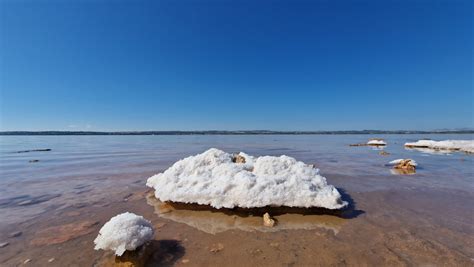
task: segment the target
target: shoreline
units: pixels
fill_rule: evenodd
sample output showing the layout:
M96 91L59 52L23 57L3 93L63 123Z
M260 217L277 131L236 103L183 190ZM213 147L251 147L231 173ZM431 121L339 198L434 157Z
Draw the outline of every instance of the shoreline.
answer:
M158 135L169 136L208 135L239 135L243 136L262 135L396 135L437 134L474 134L474 130L454 130L432 131L400 130L389 131L377 130L373 130L323 131L269 131L265 130L233 131L227 131L211 130L209 131L110 131L112 132L104 131L0 131L0 136L84 136L123 136Z

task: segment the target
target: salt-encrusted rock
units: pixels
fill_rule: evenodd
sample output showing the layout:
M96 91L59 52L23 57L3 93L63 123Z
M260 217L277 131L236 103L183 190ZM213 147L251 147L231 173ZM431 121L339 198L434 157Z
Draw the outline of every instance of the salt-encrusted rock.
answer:
M110 254L104 253L102 257L98 260L94 266L129 267L140 267L161 265L155 262L155 260L162 262L164 266L169 266L163 263L165 257L172 256L164 251L168 248L161 247L159 242L151 241L138 247L133 251L126 251L120 256L110 257ZM169 257L170 260L173 257Z
M409 165L412 166L416 167L418 165L415 160L409 159L397 159L389 162L390 165L394 165L394 167L401 166Z
M237 163L245 163L245 157L242 156L238 154L237 154L233 156L232 161L232 162Z
M416 141L418 142L405 143L405 147L410 148L426 148L436 150L458 151L462 151L468 153L474 153L474 140L447 140L443 141L423 140Z
M368 139L370 140L366 143L361 143L351 144L348 146L376 146L374 147L386 146L387 144L383 139L375 138L371 138L373 139Z
M271 227L273 227L275 225L275 221L271 218L268 212L263 215L263 222L264 226Z
M120 256L127 250L132 251L136 249L136 248L153 239L154 235L154 231L151 223L142 217L129 212L126 212L113 217L100 229L99 234L94 241L95 245L95 249L111 250L115 251L116 255Z
M403 175L404 174L408 174L415 173L416 171L416 166L418 165L414 160L410 159L399 159L389 162L390 165L394 165L393 168L396 169L402 170Z
M385 151L381 151L380 150L379 155L386 156L391 154Z
M374 139L370 139L367 143L367 145L372 146L386 146L387 144L383 139L373 138Z
M321 207L329 209L339 209L346 206L347 202L341 200L341 195L335 187L327 184L326 179L319 174L319 170L285 155L279 157L265 156L255 158L244 153L238 153L245 159L245 163L236 164L232 161L233 155L217 149L212 148L203 153L180 160L164 172L150 177L146 185L155 189L155 197L164 202L167 201L187 203L195 203L203 205L209 205L215 208L232 208L236 207L249 208L269 206L306 207Z

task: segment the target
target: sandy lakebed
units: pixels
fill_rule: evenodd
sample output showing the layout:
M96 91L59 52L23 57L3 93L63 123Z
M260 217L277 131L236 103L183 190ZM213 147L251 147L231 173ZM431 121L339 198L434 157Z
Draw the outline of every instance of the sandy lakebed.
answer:
M107 266L122 265L110 251L95 251L93 242L101 226L113 216L126 211L142 215L155 226L155 239L147 246L149 256L145 266L250 266L379 265L402 266L420 265L435 266L472 266L474 262L474 173L473 156L462 153L435 153L404 149L403 143L420 139L427 136L405 135L380 136L389 144L383 149L390 154L381 155L379 150L369 147L350 147L349 144L366 141L371 136L361 135L342 135L338 136L129 136L1 137L0 224L0 266ZM350 206L345 212L334 214L293 210L271 210L278 223L274 228L263 227L261 214L257 211L247 212L209 209L191 205L172 205L158 201L145 183L147 178L166 169L178 159L201 152L210 147L217 147L230 152L244 151L256 155L288 155L317 167L330 183L336 186ZM386 163L396 158L414 158L420 166L415 175L393 175ZM472 135L434 135L429 137L436 140L455 139L473 139ZM14 152L34 148L48 148L52 151Z

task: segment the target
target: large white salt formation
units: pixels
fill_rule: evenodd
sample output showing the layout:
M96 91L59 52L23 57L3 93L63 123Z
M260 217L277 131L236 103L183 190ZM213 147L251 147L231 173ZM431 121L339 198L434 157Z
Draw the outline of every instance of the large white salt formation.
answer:
M474 153L474 140L447 140L443 141L423 140L418 140L420 141L409 143L405 143L405 147L412 148L427 148L437 150L460 151L470 153Z
M114 250L116 255L120 256L127 250L131 251L142 245L148 241L153 239L154 235L152 224L141 216L128 212L126 212L113 217L100 229L99 234L94 241L95 245L95 250L101 249L106 250Z
M209 205L216 208L232 208L236 207L249 208L269 206L307 207L321 207L329 209L339 209L345 207L348 203L341 200L341 195L335 187L327 184L326 179L319 174L319 170L311 166L284 155L279 157L265 156L255 158L241 152L236 160L233 155L217 149L213 148L203 153L180 160L164 172L150 177L147 181L147 186L154 188L156 198L162 201L168 201Z

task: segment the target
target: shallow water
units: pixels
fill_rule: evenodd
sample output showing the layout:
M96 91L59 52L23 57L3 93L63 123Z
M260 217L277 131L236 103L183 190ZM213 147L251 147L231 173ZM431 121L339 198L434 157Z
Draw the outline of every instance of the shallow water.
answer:
M472 224L474 211L474 156L461 153L433 153L429 151L408 150L403 147L403 143L425 138L437 140L456 139L474 139L473 135L323 135L187 136L0 136L0 243L9 243L0 249L0 265L17 265L30 258L33 265L108 265L113 258L108 252L94 251L92 242L102 224L115 214L128 210L142 214L158 226L157 241L162 247L154 263L184 265L262 265L271 262L275 265L344 264L389 264L394 265L427 264L472 264L474 232ZM243 151L252 155L287 155L315 165L328 180L346 194L354 205L355 215L348 218L326 215L282 214L274 217L280 222L274 229L261 228L259 216L237 217L217 211L176 210L162 213L145 188L146 178L165 169L178 159L203 151L213 146L228 152ZM415 175L393 175L387 163L396 158L412 158L418 162L419 166ZM391 153L386 156L379 155L380 150L369 147L350 147L349 144L362 143L373 137L382 137L389 143L383 150ZM50 235L61 236L61 229L78 234L52 240L44 237ZM17 151L47 148L52 150L17 153ZM240 247L229 241L245 242ZM319 259L311 259L316 252L321 255ZM22 234L15 237L10 236L19 230ZM247 256L237 261L228 260L243 256ZM38 231L52 226L51 231Z

